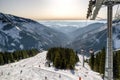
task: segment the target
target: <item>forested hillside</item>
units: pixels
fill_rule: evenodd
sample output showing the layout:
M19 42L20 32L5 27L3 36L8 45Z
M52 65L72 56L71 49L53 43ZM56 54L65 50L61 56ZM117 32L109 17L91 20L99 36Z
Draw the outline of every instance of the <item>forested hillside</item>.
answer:
M47 60L48 60L52 62L53 62L53 66L54 66L59 69L74 69L75 65L79 60L78 56L77 55L73 50L74 49L65 48L61 48L57 47L59 48L52 48L48 50L47 57L46 56Z
M104 74L105 66L105 57L106 51L105 53L105 48L104 48L100 51L102 52L100 52L96 55L91 54L91 57L89 61L89 66L90 64L91 69L102 74ZM114 80L120 80L120 50L113 53L113 72Z
M0 52L0 65L2 65L14 62L18 61L22 59L24 59L30 57L35 56L39 51L35 49L30 49L32 50L23 50L12 52L13 53L7 52Z

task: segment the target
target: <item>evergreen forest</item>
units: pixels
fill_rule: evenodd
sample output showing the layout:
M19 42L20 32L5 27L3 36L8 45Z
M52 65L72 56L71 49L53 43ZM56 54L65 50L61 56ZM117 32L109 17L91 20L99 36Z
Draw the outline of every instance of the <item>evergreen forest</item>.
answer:
M11 52L0 52L0 65L2 65L14 62L18 61L22 59L28 58L36 55L36 53L37 55L39 51L36 49L32 49L30 50L23 50Z
M54 64L52 65L58 69L74 69L75 68L75 64L79 61L79 59L77 55L73 50L74 49L65 48L58 47L54 48L50 48L48 51L46 58L46 59Z
M104 47L101 51L100 53L99 51L99 53L95 55L91 54L91 58L89 60L89 64L92 70L93 70L100 73L101 75L102 73L104 77L105 65L105 59L106 51ZM113 74L114 80L120 80L120 49L119 51L115 51L113 54Z

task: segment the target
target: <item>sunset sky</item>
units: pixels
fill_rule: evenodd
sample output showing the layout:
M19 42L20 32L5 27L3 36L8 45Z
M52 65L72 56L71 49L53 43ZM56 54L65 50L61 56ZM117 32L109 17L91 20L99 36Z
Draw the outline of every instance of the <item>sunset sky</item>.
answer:
M85 19L86 17L88 5L89 0L0 0L0 12L6 13L8 14L12 14L18 16L34 19L38 20L39 18L39 20L46 19L57 19L57 20L61 19L65 20L63 19ZM102 8L100 11L98 16L102 18L106 18L106 8Z

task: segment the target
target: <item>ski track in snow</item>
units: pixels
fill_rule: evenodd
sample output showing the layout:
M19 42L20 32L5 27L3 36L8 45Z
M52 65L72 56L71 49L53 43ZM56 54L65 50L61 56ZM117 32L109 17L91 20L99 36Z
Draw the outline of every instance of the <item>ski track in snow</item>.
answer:
M46 55L47 51L44 51L40 53L33 57L21 60L17 62L8 64L1 66L0 67L0 80L80 80L79 79L80 76L82 79L83 80L102 80L102 78L101 78L99 73L94 72L90 69L88 64L86 62L85 64L85 68L82 67L82 57L83 56L79 55L80 62L78 62L76 66L76 70L72 71L74 70L58 70L53 67L47 67L45 66L46 60ZM46 76L46 79L45 78Z

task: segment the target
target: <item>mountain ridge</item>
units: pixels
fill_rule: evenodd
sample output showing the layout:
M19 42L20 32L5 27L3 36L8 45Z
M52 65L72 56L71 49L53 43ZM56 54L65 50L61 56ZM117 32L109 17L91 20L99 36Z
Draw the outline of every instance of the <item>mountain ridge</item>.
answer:
M1 28L0 33L0 41L2 41L2 43L0 43L1 52L2 51L11 51L24 49L28 49L35 48L39 49L43 48L44 49L48 49L48 48L62 45L66 42L67 38L68 37L64 34L60 32L58 32L39 23L30 19L23 18L11 15L0 13L0 30Z
M42 49L48 49L52 47L65 47L72 48L75 50L79 50L82 48L88 50L91 48L92 48L96 51L101 49L106 46L107 30L106 31L107 25L108 24L102 23L96 23L90 24L85 27L75 29L67 34L63 33L58 30L53 29L55 28L51 28L48 26L46 26L33 20L19 17L11 15L0 13L0 42L1 40L0 47L0 51L12 51L24 49L29 49L33 48ZM113 41L114 39L113 43L114 49L119 49L120 47L119 45L120 41L120 27L119 29L120 24L120 20L114 20L112 25L116 27L113 27ZM58 25L58 22L57 23Z

